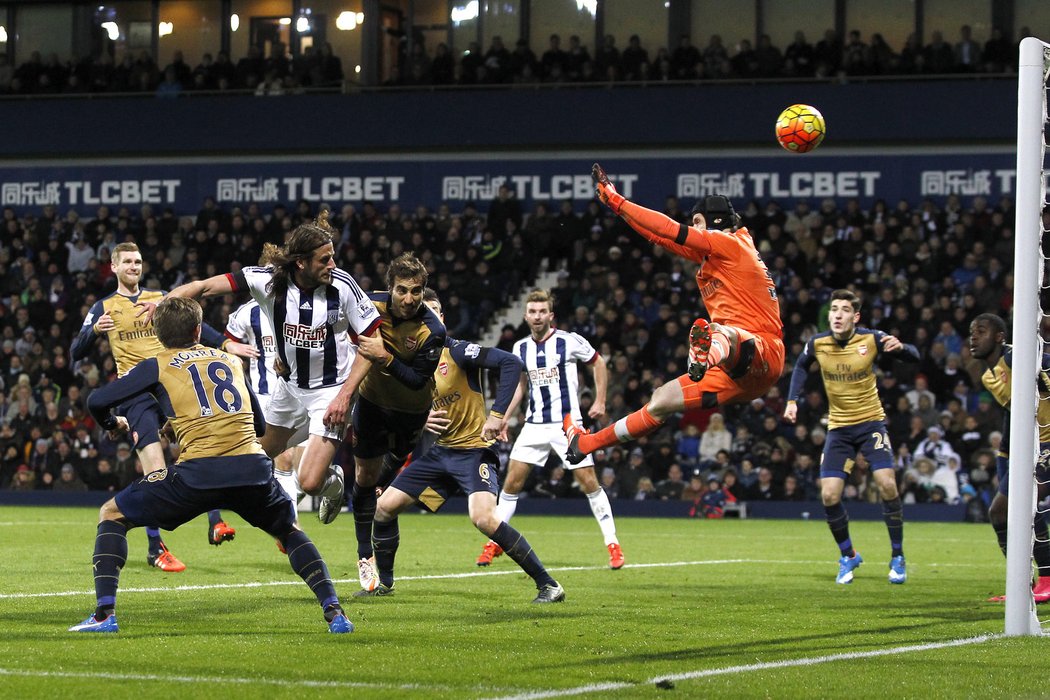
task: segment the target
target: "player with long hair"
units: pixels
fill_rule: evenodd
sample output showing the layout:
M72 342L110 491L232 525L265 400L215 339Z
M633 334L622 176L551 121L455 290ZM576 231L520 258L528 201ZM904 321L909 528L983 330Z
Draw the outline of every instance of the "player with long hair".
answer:
M299 463L299 482L305 493L322 497L317 517L326 525L335 519L343 507L345 484L341 466L333 463L350 419L350 400L372 363L357 354L356 339L377 332L380 320L375 306L350 275L336 268L333 231L328 222L328 210L323 210L315 221L300 224L266 267L246 267L239 271L188 283L173 290L169 295L194 298L222 295L246 288L270 320L278 337L276 347L279 379L270 402L266 431L261 441L267 455L276 457L286 450L305 425L310 435Z

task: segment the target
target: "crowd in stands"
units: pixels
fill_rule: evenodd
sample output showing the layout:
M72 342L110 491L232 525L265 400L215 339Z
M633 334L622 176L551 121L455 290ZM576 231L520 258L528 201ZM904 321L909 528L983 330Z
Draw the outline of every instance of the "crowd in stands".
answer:
M834 288L850 287L864 298L861 325L886 331L919 348L921 363L881 365L879 384L906 502L973 502L980 513L994 492L1001 410L980 384L981 364L970 357L966 340L970 321L981 311L1009 317L1012 304L1013 212L1012 201L949 196L943 201L876 203L866 210L855 200L737 202L743 225L751 231L779 289L788 355L786 374L762 399L718 411L693 411L627 449L616 447L596 454L596 468L611 497L692 501L702 510L705 490L720 490L731 500L817 500L817 471L826 428L827 405L818 371L809 376L794 427L781 420L792 363L810 336L826 327L827 301ZM209 197L195 217L164 211L98 208L90 218L44 206L40 211L4 209L0 248L0 489L117 489L136 476L136 459L128 446L108 441L84 410L86 395L115 376L115 366L104 341L88 361L70 367L69 347L91 303L116 289L109 261L112 246L129 238L139 244L146 264L142 286L164 289L257 262L263 243L280 243L293 227L317 214L307 201L265 212L256 204L228 210ZM702 308L691 264L647 243L594 200L579 209L571 201L534 203L527 212L505 187L493 201L453 213L447 205L404 212L398 204L347 206L336 212L338 264L368 289L383 288L386 263L407 249L426 261L452 337L477 339L498 309L531 282L544 264L557 273L555 312L558 326L586 336L609 363L608 421L613 421L642 406L654 388L686 372L686 332ZM578 497L564 469L539 468L526 486L534 497ZM862 458L848 480L846 499L876 501L877 491ZM240 299L226 296L206 305L206 320L220 330ZM524 324L500 328L500 348L529 333ZM665 214L684 223L688 215L673 196L664 205ZM584 416L594 396L585 389L582 399Z
M1012 71L1017 63L1017 44L996 27L983 45L973 39L970 26L962 26L956 41L945 40L942 31L933 31L926 45L913 33L897 51L877 31L865 39L860 31L852 30L844 37L829 29L814 44L799 30L789 46L776 47L767 33L759 36L756 46L747 38L728 46L721 34L711 34L705 46L694 46L688 34L682 34L676 47L648 50L634 34L621 49L613 35L607 35L592 54L578 36L550 35L546 48L535 52L523 38L510 47L495 35L487 49L472 41L465 49L441 43L430 49L419 34L411 44L403 36L398 60L382 84L389 87L476 85L515 85L687 81L703 80L938 75L965 73L1002 73ZM162 68L148 51L126 52L118 62L110 52L65 61L54 53L45 58L37 51L16 68L0 53L0 94L151 93L167 98L191 91L249 90L259 95L280 95L308 88L340 88L344 79L343 62L328 43L307 47L300 56L291 56L284 44L276 42L267 57L254 45L244 57L231 58L225 52L205 53L197 66L190 66L178 49ZM1028 36L1028 28L1021 28L1019 36Z

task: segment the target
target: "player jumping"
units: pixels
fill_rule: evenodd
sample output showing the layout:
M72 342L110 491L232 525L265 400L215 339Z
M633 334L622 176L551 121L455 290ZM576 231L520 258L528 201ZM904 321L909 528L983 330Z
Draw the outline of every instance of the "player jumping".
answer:
M673 414L687 410L746 402L764 395L783 372L785 352L777 291L747 229L738 226L739 218L726 197L709 195L693 209L691 228L660 213L630 202L616 191L602 167L596 163L592 170L598 197L647 240L700 265L695 278L711 321L698 317L690 331L688 373L660 386L643 408L592 434L577 426L567 414L562 425L569 443L567 459L576 464L596 450L651 434Z

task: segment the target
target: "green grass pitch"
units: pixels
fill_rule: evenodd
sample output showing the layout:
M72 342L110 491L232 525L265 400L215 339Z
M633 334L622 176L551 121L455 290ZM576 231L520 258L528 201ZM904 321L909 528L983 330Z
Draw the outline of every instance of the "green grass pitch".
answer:
M94 610L90 563L97 512L89 508L2 507L0 511L0 622L0 698L288 698L321 697L499 698L587 697L736 698L991 698L1046 697L1045 640L1037 637L1002 638L1004 607L984 601L1004 589L1004 562L989 525L905 523L909 581L900 586L887 583L888 541L881 522L852 522L853 540L865 559L852 585L835 585L837 550L823 521L619 519L618 530L629 565L612 572L594 518L519 516L514 521L568 593L560 605L532 605L533 583L504 555L486 570L473 565L483 541L464 515L403 515L395 597L358 599L352 519L345 515L328 527L304 513L304 526L326 558L356 632L331 636L313 597L268 537L229 514L237 539L218 548L208 547L203 517L165 537L171 549L189 565L182 574L166 574L145 566L145 532L132 532L118 600L118 635L73 634L65 630Z

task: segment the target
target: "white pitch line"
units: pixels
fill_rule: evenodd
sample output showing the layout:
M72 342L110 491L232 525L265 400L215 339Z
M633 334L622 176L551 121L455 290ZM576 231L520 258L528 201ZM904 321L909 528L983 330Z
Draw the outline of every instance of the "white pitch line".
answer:
M164 593L190 591L217 590L279 586L293 586L302 585L302 581L298 579L280 581L184 585L169 587L141 587L119 588L119 594L138 593ZM398 577L397 581L412 581L458 579L491 576L500 576L524 574L519 568L505 570L409 576ZM699 566L746 563L773 564L778 562L759 560L731 559L671 562L643 564L627 564L623 569ZM94 591L82 591L67 591L0 594L0 600L9 599L44 598L93 595ZM590 571L605 570L607 566L577 566L573 567L552 567L547 571ZM358 583L357 577L350 579L333 579L334 584ZM790 563L807 563L796 561Z
M512 695L498 696L489 700L536 700L544 698L562 697L636 688L655 685L660 682L669 682L767 670L777 670L787 668L809 666L839 661L869 658L977 644L1004 637L1002 634L988 634L974 637L860 652L855 652L750 664L694 671L654 677L638 682L608 682L570 688L533 691Z
M760 559L717 559L709 560L645 563L632 563L625 565L623 569L639 569L744 564L804 566L827 565L829 560L808 560L796 559L782 560ZM166 593L177 592L238 589L302 585L302 580L291 580L183 585L167 587L131 587L118 589L120 594L141 593ZM492 570L457 573L405 576L398 577L398 581L448 580L492 576L518 575L523 573L519 568L503 570ZM94 595L94 591L71 591L0 593L0 600L28 599ZM607 566L548 567L549 572L580 571L604 571ZM333 579L334 584L358 583L358 579ZM965 565L928 563L930 569Z
M370 689L389 690L421 690L425 691L444 690L454 690L448 686L370 682L277 679L204 676L190 676L143 674L126 674L99 672L72 672L0 668L0 676L11 676L123 681L151 681L155 682L218 685L261 685L296 688Z

